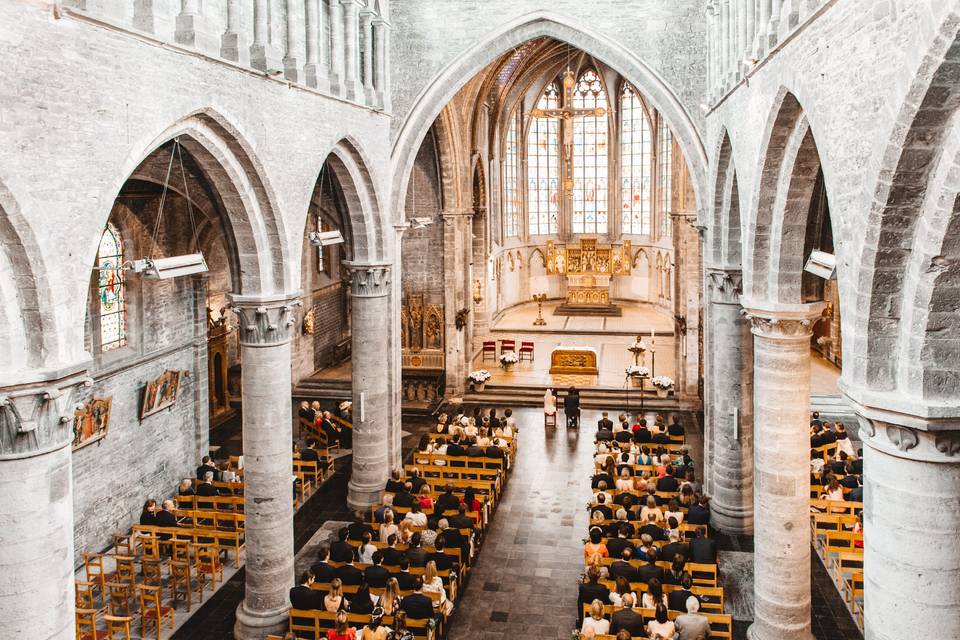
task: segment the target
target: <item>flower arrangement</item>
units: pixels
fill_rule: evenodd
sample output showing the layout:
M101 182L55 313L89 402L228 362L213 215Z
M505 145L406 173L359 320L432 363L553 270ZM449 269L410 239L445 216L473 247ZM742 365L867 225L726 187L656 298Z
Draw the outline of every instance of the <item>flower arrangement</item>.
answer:
M487 382L492 376L490 372L486 370L474 370L467 376L470 381L476 384L482 384Z
M666 376L658 376L654 378L653 377L652 382L653 386L659 389L667 390L672 389L674 385L674 381L670 377Z
M513 351L506 351L500 355L499 360L502 365L510 365L518 363L518 355Z
M626 368L626 373L628 377L635 378L646 378L650 376L650 372L648 368L643 366L635 365L631 365Z

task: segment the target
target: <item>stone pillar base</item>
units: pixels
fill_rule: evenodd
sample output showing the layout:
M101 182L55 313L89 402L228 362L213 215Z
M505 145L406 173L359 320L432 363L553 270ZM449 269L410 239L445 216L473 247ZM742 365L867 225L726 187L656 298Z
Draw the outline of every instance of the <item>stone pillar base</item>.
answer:
M807 630L798 630L796 635L788 632L784 633L783 629L769 630L764 630L761 625L757 623L753 623L748 628L746 634L747 640L816 640L815 636Z
M268 635L281 635L286 632L289 620L288 609L272 612L247 612L242 601L236 611L236 620L234 628L234 639L239 640L262 640Z
M711 512L711 524L716 528L729 535L751 535L754 529L753 508L752 503L742 507L719 505L713 499L710 504Z
M372 505L379 504L382 498L384 486L380 485L373 486L360 483L355 483L352 479L348 484L347 505L351 510L364 512L369 510Z

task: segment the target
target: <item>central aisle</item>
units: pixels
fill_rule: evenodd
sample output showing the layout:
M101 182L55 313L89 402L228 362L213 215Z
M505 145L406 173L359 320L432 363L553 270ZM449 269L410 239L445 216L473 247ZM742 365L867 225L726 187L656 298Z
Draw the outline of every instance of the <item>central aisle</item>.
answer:
M542 410L529 408L514 410L521 433L517 461L463 599L452 621L449 640L477 640L527 637L534 638L569 638L574 628L578 580L583 572L582 547L588 524L586 505L590 496L590 477L592 470L593 440L600 411L583 411L581 431L565 429L562 411L558 421L561 427L544 431Z

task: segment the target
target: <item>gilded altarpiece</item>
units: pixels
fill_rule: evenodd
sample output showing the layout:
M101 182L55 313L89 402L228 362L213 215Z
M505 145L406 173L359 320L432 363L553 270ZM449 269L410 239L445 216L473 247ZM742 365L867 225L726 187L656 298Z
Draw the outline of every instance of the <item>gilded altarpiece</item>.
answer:
M607 307L611 306L610 295L611 276L630 276L632 243L627 239L620 245L599 245L595 238L581 238L578 244L558 246L552 241L548 241L545 250L547 274L566 277L567 287L566 305L577 307Z
M425 303L423 292L406 292L401 310L402 391L404 404L427 405L435 403L442 396L442 380L445 367L444 340L444 309L443 305Z

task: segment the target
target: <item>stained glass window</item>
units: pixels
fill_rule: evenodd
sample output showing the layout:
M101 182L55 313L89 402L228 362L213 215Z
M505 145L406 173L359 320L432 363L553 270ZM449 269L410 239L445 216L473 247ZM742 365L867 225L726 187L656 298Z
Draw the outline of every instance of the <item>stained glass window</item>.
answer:
M572 225L572 233L606 233L608 223L607 195L608 191L608 120L605 114L576 117L573 122L573 155L574 171ZM580 109L607 108L607 97L601 81L596 72L589 70L582 74L576 85L573 97L573 108Z
M534 118L531 121L527 139L527 190L529 225L530 236L557 233L560 202L559 137L559 119L554 117ZM560 105L560 96L557 84L551 83L546 87L537 104L537 109L557 109Z
M519 112L512 116L505 143L503 173L504 195L504 232L506 237L517 237L519 233L521 202L521 196L518 182L519 162L518 129Z
M624 84L620 99L621 128L620 133L621 171L622 233L650 235L651 179L651 145L652 141L651 128L639 95L629 84Z
M124 261L122 241L116 228L109 222L102 235L97 256L100 339L100 351L104 352L125 346L127 341L126 332L126 310L125 285L122 265Z
M670 216L672 209L672 133L661 116L658 120L658 147L657 151L658 163L658 198L660 222L659 230L660 236L670 236L672 232L672 224Z

